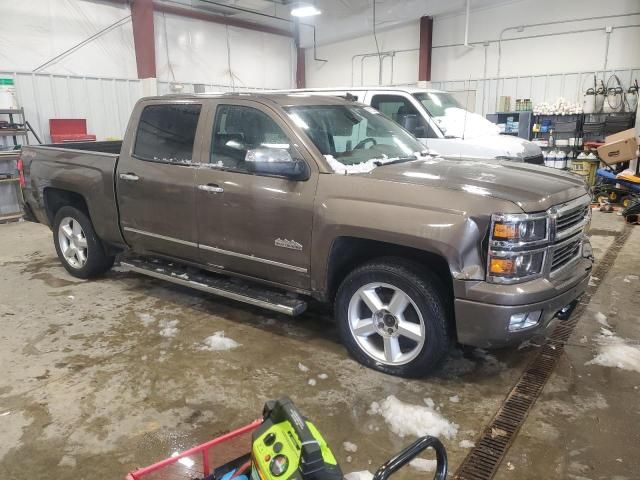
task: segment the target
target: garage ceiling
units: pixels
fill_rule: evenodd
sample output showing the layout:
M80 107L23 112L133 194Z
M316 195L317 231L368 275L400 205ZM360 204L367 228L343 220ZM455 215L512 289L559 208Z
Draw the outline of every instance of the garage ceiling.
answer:
M372 0L196 0L155 0L159 3L179 4L192 8L251 21L255 23L281 28L286 28L292 18L289 13L292 4L301 3L314 3L322 12L321 16L300 19L302 23L316 26L317 41L319 45L364 35L372 31ZM376 27L381 30L416 20L423 15L435 16L464 12L466 0L376 0ZM512 3L518 0L471 0L471 9L475 10L500 4ZM310 47L313 43L312 29L303 28L303 47Z

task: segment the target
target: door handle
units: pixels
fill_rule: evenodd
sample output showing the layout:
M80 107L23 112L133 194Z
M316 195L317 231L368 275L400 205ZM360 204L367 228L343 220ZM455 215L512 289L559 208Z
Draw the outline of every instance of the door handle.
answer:
M134 182L139 180L139 176L133 173L120 173L119 176L120 179L127 181L132 181Z
M223 193L224 189L221 187L217 185L213 184L201 184L196 187L200 190L210 193Z

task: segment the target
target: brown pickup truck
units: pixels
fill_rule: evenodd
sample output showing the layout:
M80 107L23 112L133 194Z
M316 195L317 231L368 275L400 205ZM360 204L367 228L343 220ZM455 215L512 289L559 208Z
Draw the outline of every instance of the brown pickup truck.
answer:
M52 227L55 247L64 267L75 277L89 278L109 270L118 254L123 268L291 315L303 312L310 297L333 305L344 345L357 360L380 371L403 376L420 376L437 366L453 342L487 348L520 342L544 331L555 317L566 317L586 287L592 266L592 251L585 234L590 221L589 194L581 178L548 168L513 163L457 161L430 157L410 134L371 107L336 98L289 94L145 97L135 105L124 141L25 147L23 153L26 204L38 221Z

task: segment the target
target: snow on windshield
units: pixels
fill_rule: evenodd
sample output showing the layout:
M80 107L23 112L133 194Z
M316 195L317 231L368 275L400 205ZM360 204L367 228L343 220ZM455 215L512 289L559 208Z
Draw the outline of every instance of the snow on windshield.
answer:
M496 125L478 114L469 112L462 108L450 107L445 109L444 116L435 117L437 122L444 130L444 135L467 139L482 137L499 135L499 129Z
M361 163L345 165L331 155L323 155L335 173L344 174L368 173L379 166L399 160L399 157L388 157L384 155L380 158L373 158ZM413 155L418 160L430 160L432 157L428 154L424 152L414 152Z

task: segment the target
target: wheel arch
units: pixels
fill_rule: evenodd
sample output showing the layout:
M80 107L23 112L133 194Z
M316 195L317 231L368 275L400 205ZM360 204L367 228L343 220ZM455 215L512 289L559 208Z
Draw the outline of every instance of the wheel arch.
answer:
M81 194L68 190L51 187L46 187L43 192L44 204L45 210L49 223L53 228L53 222L57 212L63 207L68 206L74 207L86 214L91 222L91 218L86 200Z
M453 281L449 264L443 256L435 252L369 239L346 236L335 238L331 247L328 260L325 290L325 300L333 302L338 289L342 281L349 273L359 266L374 259L395 257L410 261L420 269L433 275L438 279L445 298L443 298L449 319L453 322L453 302L454 298L453 287Z

